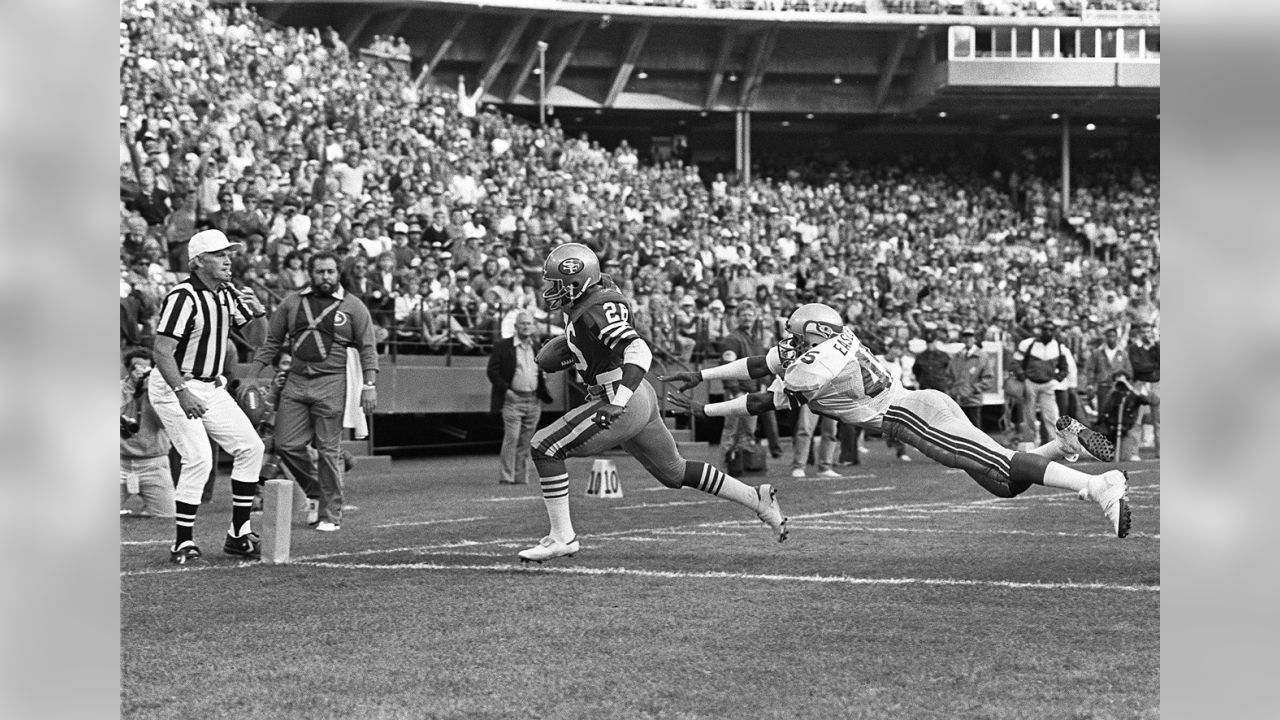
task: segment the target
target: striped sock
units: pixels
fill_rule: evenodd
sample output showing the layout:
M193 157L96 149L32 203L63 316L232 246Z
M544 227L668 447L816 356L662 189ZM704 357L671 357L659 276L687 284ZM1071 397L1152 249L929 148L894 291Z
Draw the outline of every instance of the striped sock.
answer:
M244 482L231 479L233 505L232 516L232 535L239 537L250 531L250 517L252 504L255 494L257 485L256 481L250 482Z
M544 501L551 527L549 534L554 538L567 543L576 536L572 525L569 504L569 482L567 472L553 477L547 477L539 478Z
M755 488L745 484L715 467L704 462L696 461L686 461L682 484L712 495L731 500L756 512L760 504L759 496Z
M193 542L193 529L199 505L180 502L175 502L176 538L174 548L179 547L185 542Z

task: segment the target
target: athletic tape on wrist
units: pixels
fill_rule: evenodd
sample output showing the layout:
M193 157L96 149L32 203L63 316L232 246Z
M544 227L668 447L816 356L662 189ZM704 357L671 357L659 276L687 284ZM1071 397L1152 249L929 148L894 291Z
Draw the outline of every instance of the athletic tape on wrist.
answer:
M743 357L724 365L702 369L700 373L703 380L746 380L751 379L748 369L748 358Z
M610 401L612 405L619 407L625 407L627 403L633 394L633 390L624 386L620 386L615 390L613 399Z
M748 415L747 404L748 395L744 394L730 400L726 401L708 404L704 406L704 414L709 417L723 417L743 415Z

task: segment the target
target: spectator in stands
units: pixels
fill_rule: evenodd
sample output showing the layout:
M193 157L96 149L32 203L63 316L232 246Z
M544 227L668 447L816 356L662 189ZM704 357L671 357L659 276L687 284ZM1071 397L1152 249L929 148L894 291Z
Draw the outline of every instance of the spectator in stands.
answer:
M1014 331L1016 321L1036 322L1049 289L1105 321L1123 323L1124 299L1158 298L1158 167L1132 167L1115 156L1075 163L1071 210L1093 224L1097 239L1115 231L1115 251L1104 255L1082 245L1083 236L1057 233L1052 217L1056 156L1029 145L1020 156L1002 160L999 177L982 162L950 157L881 160L757 155L760 172L750 184L730 175L705 186L689 163L652 164L621 146L610 153L588 138L568 138L556 122L539 129L479 107L481 95L409 88L401 76L378 71L342 56L322 34L271 27L253 14L197 2L165 11L174 33L146 33L150 21L138 16L151 2L122 7L121 102L131 109L122 127L122 201L134 193L133 163L151 170L158 188L173 187L164 240L180 272L186 232L169 232L168 225L207 220L224 185L248 212L252 194L286 201L268 217L267 256L277 259L311 244L356 243L370 262L391 247L383 229L414 220L389 180L427 188L420 201L433 221L465 195L476 204L456 222L455 242L471 231L511 238L509 262L537 288L542 247L567 240L566 227L598 246L619 284L657 292L661 278L688 289L700 306L729 299L733 277L753 279L752 293L768 318L785 317L804 295L825 301L844 291L851 324L870 329L883 320L907 322L893 336L919 337L925 323ZM175 90L162 104L142 102L150 83L137 58L176 57L170 68ZM475 270L496 253L487 241L444 264ZM203 34L193 50L176 53L172 41L206 24L228 28L225 34ZM658 240L668 246L662 257L682 260L674 267L644 267ZM426 292L455 292L429 273L423 279ZM651 324L674 327L678 305ZM121 248L136 255L147 227ZM183 207L177 195L184 186L195 190ZM219 80L199 76L204 69L218 67ZM273 53L241 52L247 42Z
M282 295L301 290L309 285L309 276L304 266L302 254L295 250L291 250L284 258L278 277L277 289Z
M137 191L126 200L125 207L130 210L137 211L150 227L157 227L162 226L172 209L169 198L169 193L157 186L155 170L149 166L143 166L138 172Z

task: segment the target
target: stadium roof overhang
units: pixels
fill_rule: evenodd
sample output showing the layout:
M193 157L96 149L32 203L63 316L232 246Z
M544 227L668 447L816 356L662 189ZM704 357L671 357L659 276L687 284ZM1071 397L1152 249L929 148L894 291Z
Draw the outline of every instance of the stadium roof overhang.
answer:
M536 113L540 92L539 75L545 66L546 104L561 112L617 115L621 112L699 116L745 110L760 116L811 114L844 123L909 118L940 118L991 125L1048 122L1053 113L1109 120L1152 122L1159 114L1159 64L1106 61L947 61L948 30L950 26L1067 28L1133 26L1117 20L1084 23L1080 18L1015 18L711 10L530 0L381 2L370 0L314 3L277 1L250 3L271 22L298 27L334 28L352 50L367 46L375 35L404 36L413 52L412 74L420 82L451 86L459 75L485 84L484 100L521 114ZM1139 23L1147 33L1159 33L1159 26Z

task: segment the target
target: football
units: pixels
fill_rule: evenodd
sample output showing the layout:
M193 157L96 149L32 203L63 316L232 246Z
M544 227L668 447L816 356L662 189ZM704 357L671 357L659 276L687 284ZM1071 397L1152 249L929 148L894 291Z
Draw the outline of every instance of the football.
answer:
M255 428L263 418L266 409L262 391L255 385L248 385L241 390L239 397L239 404Z
M569 347L567 335L559 335L546 342L537 354L536 361L539 367L543 372L550 373L558 372L572 366L576 360Z

